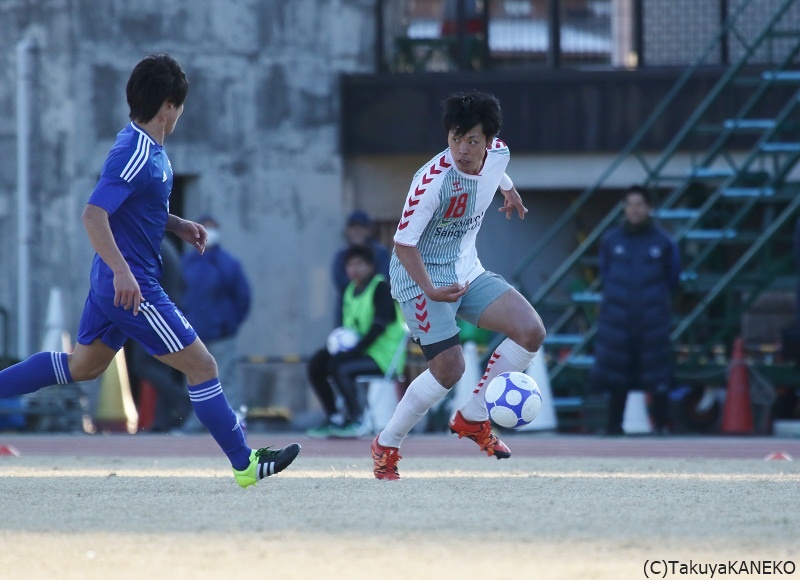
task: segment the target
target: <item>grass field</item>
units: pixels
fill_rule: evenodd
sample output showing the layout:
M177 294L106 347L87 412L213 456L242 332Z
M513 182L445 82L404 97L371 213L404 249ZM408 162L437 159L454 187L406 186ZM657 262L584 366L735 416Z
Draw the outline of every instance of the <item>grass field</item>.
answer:
M134 437L53 438L21 437L12 441L22 456L0 458L0 579L208 579L248 577L283 579L509 579L646 579L645 561L666 561L678 575L680 563L699 565L757 560L800 561L800 464L794 462L700 457L542 456L525 453L500 462L475 454L447 453L452 449L471 451L467 443L442 436L444 452L436 452L437 438L423 439L404 447L400 483L373 480L367 441L347 442L334 454L301 438L305 451L289 470L245 491L236 486L225 461L207 438ZM529 447L557 449L562 437L552 437ZM606 444L636 450L623 440ZM509 446L527 449L529 445L512 439ZM591 450L596 441L587 437L585 447ZM721 442L736 447L735 439Z

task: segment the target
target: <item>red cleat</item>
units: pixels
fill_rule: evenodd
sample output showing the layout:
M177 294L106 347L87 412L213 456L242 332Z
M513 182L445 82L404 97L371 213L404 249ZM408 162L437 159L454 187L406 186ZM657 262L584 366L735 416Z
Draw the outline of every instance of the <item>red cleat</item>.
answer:
M450 420L449 425L451 432L458 435L459 438L466 437L473 440L480 446L481 450L486 452L488 456L494 455L498 460L502 458L509 458L511 455L510 449L497 437L492 433L490 420L475 422L467 421L458 410L454 417Z
M381 446L378 442L378 436L376 436L371 445L372 456L374 461L374 474L377 479L386 480L397 480L401 479L397 467L397 463L401 458L398 448Z

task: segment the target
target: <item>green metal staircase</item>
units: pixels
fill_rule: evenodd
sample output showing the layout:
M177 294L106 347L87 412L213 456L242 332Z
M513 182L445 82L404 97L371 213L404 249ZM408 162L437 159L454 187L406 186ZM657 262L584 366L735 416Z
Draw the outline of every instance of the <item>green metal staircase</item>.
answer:
M535 290L524 287L524 274L558 234L586 206L596 201L618 171L635 161L646 176L643 185L657 194L656 217L672 232L680 244L684 271L679 305L671 337L681 364L694 365L711 357L713 345L730 344L738 332L742 313L758 296L792 272L791 231L800 207L800 182L792 172L800 156L800 89L800 27L787 25L787 15L800 0L777 0L771 3L774 11L759 34L747 39L741 30L752 23L753 10L765 11L763 0L742 0L693 65L686 70L628 144L594 184L581 193L563 215L545 232L514 272L513 281L549 323L545 346L550 376L556 395L581 394L559 390L560 379L591 367L596 308L601 298L601 284L598 278L584 275L597 253L597 243L604 232L621 217L621 204L615 205L547 280ZM691 79L714 62L721 43L736 41L740 56L728 67L682 127L659 154L645 152L642 147L671 104L682 97ZM586 284L581 292L568 291L576 282ZM689 164L675 161L688 156Z

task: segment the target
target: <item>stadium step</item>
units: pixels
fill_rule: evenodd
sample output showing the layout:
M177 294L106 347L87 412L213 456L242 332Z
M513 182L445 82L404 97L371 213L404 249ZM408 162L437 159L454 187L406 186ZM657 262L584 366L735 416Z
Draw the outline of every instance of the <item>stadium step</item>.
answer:
M735 238L737 234L736 230L729 228L723 230L701 229L689 230L685 235L685 239L690 240L707 240L730 239Z
M581 335L577 334L558 334L552 335L548 334L545 339L544 343L549 346L573 346L578 344L585 338Z
M602 298L602 294L598 292L576 292L571 294L571 298L574 303L597 303L601 302Z
M715 179L732 177L736 174L735 170L731 168L711 168L699 167L692 170L689 175L694 178L699 179Z
M761 144L760 150L765 153L800 153L800 142L769 142Z
M698 209L684 208L663 208L654 210L653 216L660 219L691 219L697 217L700 213Z
M591 355L580 354L572 354L567 358L567 363L570 367L577 368L589 368L593 367L595 361L595 357Z
M731 119L724 122L723 126L725 129L741 131L760 131L772 129L777 125L774 119Z
M775 195L775 189L770 187L761 188L733 187L723 189L722 194L724 197L731 198L747 198L770 197Z
M800 83L800 71L766 71L762 73L761 78L766 81L784 83Z

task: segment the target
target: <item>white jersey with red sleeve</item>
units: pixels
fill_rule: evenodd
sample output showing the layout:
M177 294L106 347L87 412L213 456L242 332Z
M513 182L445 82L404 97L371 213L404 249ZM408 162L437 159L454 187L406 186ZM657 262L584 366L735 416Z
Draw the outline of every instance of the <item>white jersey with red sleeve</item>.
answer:
M469 175L458 171L448 148L423 166L414 176L394 238L395 244L417 247L433 284L437 287L458 283L473 282L484 270L477 255L475 241L485 213L493 199L510 159L508 147L500 139L494 139L488 148L484 164L479 175ZM393 297L401 303L421 295L423 291L410 277L393 252L390 268L390 278Z

